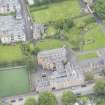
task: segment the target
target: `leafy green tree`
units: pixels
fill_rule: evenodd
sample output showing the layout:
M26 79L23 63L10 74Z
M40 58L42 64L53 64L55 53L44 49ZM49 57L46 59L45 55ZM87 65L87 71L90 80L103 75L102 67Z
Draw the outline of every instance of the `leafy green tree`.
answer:
M38 105L57 105L56 97L54 96L55 95L50 92L44 92L39 95Z
M61 19L55 22L55 28L59 30L62 30L64 25L64 21L65 20Z
M33 54L31 55L37 55L40 50L38 47L34 47L34 48L31 53Z
M94 76L93 72L86 72L85 75L85 81L90 81L94 80Z
M96 0L96 2L94 6L94 10L103 20L105 17L105 0Z
M105 95L105 81L103 80L98 80L95 85L94 87L94 91L96 94L97 95Z
M66 91L65 93L64 91L62 98L62 102L63 104L61 105L72 105L76 102L76 98L77 98L75 94L74 93L70 91Z
M24 105L37 105L36 102L35 98L34 97L30 97L26 99Z
M105 70L104 68L101 72L104 77L105 77Z
M37 58L36 60L35 56L29 56L25 57L24 61L27 67L27 70L31 72L34 72L36 70L37 64Z
M63 26L65 30L67 30L73 27L74 25L74 24L73 20L68 18L69 19L65 19L64 24L64 26Z

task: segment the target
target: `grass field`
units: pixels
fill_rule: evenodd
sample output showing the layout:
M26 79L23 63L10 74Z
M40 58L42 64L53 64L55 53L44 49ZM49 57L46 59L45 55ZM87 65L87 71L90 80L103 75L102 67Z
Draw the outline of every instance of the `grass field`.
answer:
M68 38L69 43L71 39L72 40L78 40L80 37L81 42L82 40L81 41L82 37L85 42L85 44L83 45L81 50L91 50L105 47L105 35L99 25L97 24L96 23L90 15L86 15L88 16L84 16L80 18L76 19L74 19L75 25L72 29L69 30L69 33L65 33L65 34ZM84 30L86 31L81 32L81 29L77 28L83 25L85 27Z
M98 57L99 56L95 53L88 53L90 54L86 54L80 55L78 56L79 60L84 60L94 58Z
M94 49L101 48L105 47L105 34L103 33L101 28L95 23L91 24L90 23L89 29L90 30L86 33L84 39L85 37L85 41L92 40L90 41L94 41L92 43L84 45L83 48L83 50L90 50Z
M25 68L26 67L21 67L19 68L9 68L11 69L7 68L0 68L0 97L11 96L21 94L28 92L29 92L30 89L29 86L30 88L28 78L28 73Z
M75 48L80 44L77 42L85 42L85 44L81 45L81 50L91 50L105 47L105 36L102 30L98 24L96 24L96 22L94 18L90 15L83 15L85 16L74 18L73 17L74 24L74 25L68 32L64 30L63 31L64 36L68 37L67 38L67 42L66 42L69 47L73 47ZM30 11L34 22L43 23L47 23L51 21L61 20L68 17L72 17L80 16L80 10L81 12L80 6L78 2L78 0L64 0L66 1L50 4L37 7L34 6L30 7ZM65 43L60 41L55 41L52 39L49 43L47 39L46 39L42 42L38 42L37 46L41 49L43 50L45 49L49 49L59 47L63 45ZM49 25L48 28L48 29L44 35L45 36L44 39L47 35L48 37L56 34L54 33L57 33L57 28L56 30L53 26ZM82 32L80 28L80 27L83 27ZM76 41L77 43L78 45L76 45Z
M32 6L34 7L30 7L30 11L33 19L35 22L42 23L48 23L50 21L55 21L61 19L63 19L67 17L72 17L79 16L80 14L80 6L78 2L78 0L68 0L64 1L56 3L45 5L38 7Z
M63 47L64 45L68 46L70 45L66 42L64 42L60 40L50 39L45 39L47 40L43 40L37 43L36 46L37 47L41 49L39 50L50 50L51 49Z
M22 59L23 57L21 50L19 45L12 46L10 45L0 45L0 62L11 62Z

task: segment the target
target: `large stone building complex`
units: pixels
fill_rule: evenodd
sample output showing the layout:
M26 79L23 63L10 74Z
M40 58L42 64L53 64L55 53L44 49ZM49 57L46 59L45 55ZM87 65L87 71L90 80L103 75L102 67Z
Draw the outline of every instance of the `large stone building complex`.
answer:
M57 48L59 49L55 49L47 51L39 52L37 57L38 61L38 64L41 65L42 65L43 69L53 69L55 66L57 62L61 62L66 61L66 49L64 48Z
M70 61L67 61L67 52L66 48L62 47L64 48L60 48L46 51L39 52L37 58L39 66L40 65L41 65L43 70L45 71L46 69L53 72L49 73L52 75L48 75L44 74L44 76L42 76L40 80L37 81L36 91L41 92L39 91L43 91L47 89L48 90L58 89L70 87L76 86L84 84L84 78L82 70L80 66L79 65L70 63Z

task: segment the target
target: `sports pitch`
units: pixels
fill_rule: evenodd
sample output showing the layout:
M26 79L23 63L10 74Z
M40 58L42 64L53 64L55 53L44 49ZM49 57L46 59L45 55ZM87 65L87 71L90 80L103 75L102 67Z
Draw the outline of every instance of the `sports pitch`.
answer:
M25 67L19 67L17 68L0 68L0 97L11 96L22 94L29 92L30 89L28 76L28 72L27 72Z

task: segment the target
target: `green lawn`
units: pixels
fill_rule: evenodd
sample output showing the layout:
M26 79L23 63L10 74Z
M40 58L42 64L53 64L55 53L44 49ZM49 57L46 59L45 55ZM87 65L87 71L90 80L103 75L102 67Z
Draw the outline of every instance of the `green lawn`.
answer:
M89 53L87 54L83 54L78 56L79 60L84 60L94 58L98 57L99 56L95 53Z
M0 13L0 16L8 16L13 15L11 16L16 16L16 13L14 12L10 12L12 13Z
M19 45L12 46L10 45L0 45L0 62L10 62L22 59L23 56Z
M48 23L50 21L55 21L60 19L64 19L66 17L75 17L80 15L80 6L78 2L78 0L67 0L60 2L56 3L52 3L52 4L45 5L38 7L32 6L34 7L30 7L30 11L33 19L35 22L42 23Z
M53 26L49 26L43 37L47 37L55 35L57 32L57 31Z
M89 97L87 96L81 96L78 98L81 102L82 100L85 104L89 99Z
M7 68L0 68L0 97L11 96L15 95L22 94L29 92L30 88L28 78L28 73L25 68L26 67L21 67L19 68L9 68L11 69Z
M37 43L36 46L37 47L41 49L39 50L50 50L51 49L63 47L65 45L69 46L70 45L66 42L60 41L61 40L49 39L45 39L47 40L43 40Z
M78 47L79 43L77 42L84 42L86 43L81 45L81 50L91 50L105 47L105 36L102 30L98 24L96 24L95 20L91 15L87 15L85 16L80 17L76 18L73 18L74 22L74 27L70 28L68 32L64 30L63 31L64 36L68 37L67 38L67 42L66 42L69 47ZM43 23L48 23L50 21L54 21L62 19L69 17L73 17L80 16L80 6L78 2L78 0L66 0L62 2L54 3L37 7L34 6L30 7L31 14L34 21L34 22ZM50 40L50 43L46 38L44 42L38 42L37 46L39 46L42 50L47 49L55 48L63 45L65 43L60 41L56 41ZM51 25L49 25L47 30L45 34L44 32L43 38L54 35L58 31ZM86 27L81 31L80 27L82 27L80 26Z
M85 35L85 41L86 43L89 39L90 41L91 39L92 43L86 44L84 45L83 50L90 50L94 49L101 48L105 47L105 34L103 33L101 28L95 23L89 25L89 30Z
M74 41L78 40L78 39L82 41L82 38L85 43L86 44L82 45L81 50L91 50L105 47L105 35L99 25L97 24L96 23L91 16L87 15L88 16L84 16L77 19L74 19L75 26L68 31L70 32L65 32L64 36L65 34L68 38L69 44L71 40L75 40ZM85 27L83 32L82 33L81 29L79 29L80 26L84 26Z

